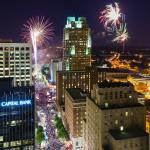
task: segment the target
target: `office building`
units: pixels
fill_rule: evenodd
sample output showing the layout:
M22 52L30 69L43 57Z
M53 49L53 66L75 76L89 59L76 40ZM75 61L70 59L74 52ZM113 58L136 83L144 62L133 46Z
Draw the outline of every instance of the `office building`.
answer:
M91 31L88 25L85 17L78 17L77 19L74 17L68 17L67 19L67 23L64 29L63 45L64 49L63 56L63 69L66 70L81 70L85 69L86 66L90 66L91 64Z
M57 83L56 82L56 73L57 71L61 71L62 69L62 61L59 59L51 59L50 72L51 78L51 82Z
M123 69L101 68L97 67L90 66L92 67L86 67L86 69L84 70L78 70L62 71L58 71L56 75L56 101L58 106L64 104L64 97L65 89L70 88L81 88L81 89L90 93L93 88L93 85L103 81L106 80L118 81L122 81L127 82L127 77L132 74L134 74L135 73L125 69Z
M71 140L73 141L73 149L75 150L79 150L83 149L84 142L83 137L83 119L85 118L86 110L86 94L82 89L78 88L69 88L71 89L67 89L65 93L65 112L66 122L68 130L70 133Z
M58 107L59 107L64 105L65 91L66 89L71 88L80 88L84 91L90 92L90 74L84 70L73 71L73 70L71 71L59 71L57 72L56 85L56 103Z
M0 78L8 77L12 77L14 78L13 82L14 86L21 86L32 85L32 47L30 44L24 43L0 43Z
M119 82L109 82L105 81L94 85L90 98L88 96L86 102L86 120L84 123L84 127L87 129L84 129L85 150L148 150L148 135L145 131L146 123L146 110L145 106L138 103L137 94L134 90L133 84L126 82L127 83Z
M35 146L35 136L34 132L35 132L34 111L34 87L30 86L14 87L12 85L12 78L1 78L0 81L0 128L0 149L3 150L33 150L35 149L34 144Z
M97 66L89 66L91 67L86 67L86 71L92 74L90 75L95 77L90 79L93 79L93 81L90 81L95 84L98 82L104 81L105 80L114 81L118 82L116 81L126 82L128 81L128 77L129 75L133 75L136 73L127 69L113 68L104 68ZM90 87L93 88L93 87L94 86ZM95 80L96 77L96 82Z

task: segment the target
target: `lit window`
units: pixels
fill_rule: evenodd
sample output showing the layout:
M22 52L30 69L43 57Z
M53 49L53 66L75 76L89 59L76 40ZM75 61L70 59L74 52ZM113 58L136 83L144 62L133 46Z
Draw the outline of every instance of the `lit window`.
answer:
M21 141L16 141L17 145L21 145Z
M130 94L129 99L132 99L132 96Z
M115 124L117 125L118 124L118 120L115 120Z
M120 128L120 131L123 131L124 129L124 127L122 125Z
M108 106L108 103L105 103L105 107L108 108L109 104Z
M75 46L72 46L71 51L71 55L75 55Z
M16 142L14 141L13 143L12 141L10 145L12 146L16 146Z
M125 114L126 118L128 116L128 112L126 112Z
M3 141L3 136L0 136L0 142Z
M9 147L9 142L5 142L4 144L3 142L3 147Z
M11 121L11 126L16 126L16 121L12 120L14 121Z

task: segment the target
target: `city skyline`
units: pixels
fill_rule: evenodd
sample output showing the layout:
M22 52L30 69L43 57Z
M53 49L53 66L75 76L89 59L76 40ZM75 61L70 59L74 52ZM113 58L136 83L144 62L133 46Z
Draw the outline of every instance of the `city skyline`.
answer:
M21 30L22 26L30 17L35 16L44 16L48 17L53 24L55 29L55 37L51 43L52 44L57 44L62 42L63 34L63 30L65 23L66 18L69 16L81 16L86 17L89 24L92 30L92 36L94 45L98 46L102 46L107 44L111 44L111 42L102 36L104 31L103 27L99 22L98 18L100 11L104 9L105 5L113 2L109 0L106 2L100 2L97 0L92 1L88 0L88 1L83 0L81 3L79 0L72 2L65 0L61 3L57 0L51 2L47 0L43 3L39 2L33 0L32 2L24 1L18 2L20 1L16 0L8 4L7 1L1 3L1 7L2 5L0 16L1 20L2 20L0 32L1 32L1 38L7 39L11 39L14 41L18 42L22 41L20 34L21 34ZM128 42L128 46L141 46L150 47L149 41L150 35L149 36L150 31L149 27L150 23L150 19L148 19L149 2L141 3L139 0L135 2L127 0L126 2L116 1L120 3L121 8L126 15L126 20L128 27L129 32L131 37ZM12 13L7 13L6 10L8 10Z
M0 117L1 122L0 137L0 149L23 150L101 150L150 150L150 57L149 53L150 47L150 29L149 8L150 2L146 2L142 3L138 0L135 2L127 0L122 2L121 0L116 1L80 0L73 1L65 0L49 0L41 1L15 0L10 2L6 1L1 2L0 19L1 17L0 40Z

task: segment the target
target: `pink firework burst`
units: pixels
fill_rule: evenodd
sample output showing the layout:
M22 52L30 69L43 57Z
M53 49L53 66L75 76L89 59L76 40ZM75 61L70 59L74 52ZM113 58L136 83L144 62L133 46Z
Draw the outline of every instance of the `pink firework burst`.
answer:
M106 9L104 9L104 10L100 12L100 16L99 18L101 23L103 23L105 28L107 29L109 26L112 26L116 28L119 23L120 25L120 18L122 17L122 13L119 11L121 11L118 3L115 2L114 4L106 5Z

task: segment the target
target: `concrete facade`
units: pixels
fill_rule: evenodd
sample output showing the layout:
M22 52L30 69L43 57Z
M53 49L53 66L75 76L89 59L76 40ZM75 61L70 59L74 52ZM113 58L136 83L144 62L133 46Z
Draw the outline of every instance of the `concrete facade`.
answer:
M30 44L26 43L0 43L0 78L9 77L13 77L13 82L14 86L21 86L32 85L32 47Z
M129 83L113 82L107 82L105 81L95 85L91 93L91 97L87 97L86 106L86 111L87 113L85 125L84 124L85 129L84 130L85 150L128 150L133 149L137 150L136 147L143 148L140 150L148 150L148 136L145 131L146 122L146 109L144 105L139 104L137 98L137 94L134 90L133 86ZM119 132L118 135L112 136L110 132L112 130L116 130L115 133ZM132 133L133 129L140 131L140 134L137 132ZM116 139L115 140L114 136L121 137ZM139 140L142 144L139 144ZM119 143L119 145L115 144Z
M79 88L70 88L72 89L67 89L65 95L65 109L66 125L70 134L71 140L72 138L74 150L81 149L79 150L83 149L83 144L84 146L83 139L83 119L85 118L86 112L86 95L83 90L82 90Z

